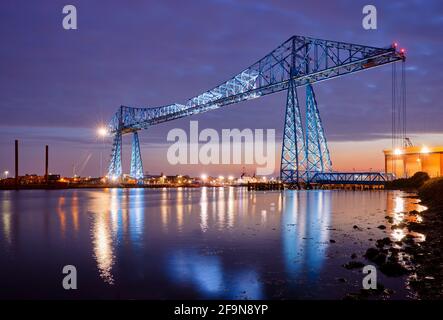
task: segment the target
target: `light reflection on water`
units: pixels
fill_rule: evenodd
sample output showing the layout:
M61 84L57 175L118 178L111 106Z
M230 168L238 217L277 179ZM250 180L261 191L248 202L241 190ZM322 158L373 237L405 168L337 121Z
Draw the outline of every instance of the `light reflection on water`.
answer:
M354 251L363 254L369 245L367 233L353 230L355 224L371 226L371 237L383 237L383 231L374 228L384 222L384 215L392 215L395 224L402 223L405 211L416 210L421 212L424 208L399 192L317 191L296 191L248 192L245 188L226 188L176 189L127 189L0 192L1 223L0 247L9 250L0 250L0 281L8 277L27 280L16 266L32 263L36 270L73 263L86 272L91 292L80 292L80 297L106 297L109 292L118 292L118 296L148 298L227 298L231 299L294 298L341 298L352 283L358 283L359 275L348 273L341 266ZM404 237L404 230L388 228L391 238L398 240ZM345 285L336 281L338 276L353 277L357 280ZM38 291L45 297L52 297L55 289L48 288ZM31 242L34 250L27 250Z
M414 210L420 213L428 208L416 202L416 200L404 197L404 195L400 194L391 194L387 201L387 208L388 216L391 216L393 221L393 225L399 228L392 229L391 236L392 241L400 241L405 238L408 233L408 229L405 227L401 227L402 224L406 222L415 222L419 223L422 222L422 217L419 215L408 215L408 211L409 212ZM425 241L425 235L420 233L415 232L411 233L416 237L416 241Z

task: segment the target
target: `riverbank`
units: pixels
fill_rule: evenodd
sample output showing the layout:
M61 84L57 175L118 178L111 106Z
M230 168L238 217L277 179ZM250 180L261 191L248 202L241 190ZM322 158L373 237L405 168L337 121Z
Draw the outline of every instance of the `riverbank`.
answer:
M276 182L256 182L254 183L243 183L241 184L237 183L233 184L227 183L200 183L162 184L145 184L123 183L111 183L93 184L71 183L32 184L10 185L0 185L0 190L54 190L77 189L97 189L120 188L128 189L129 188L157 189L162 188L191 188L214 187L247 187L249 191L260 191L283 190L286 188L292 189L291 186L286 186L282 183Z
M168 188L175 188L179 187L190 188L198 188L202 186L192 184L179 186L167 184L144 185L130 184L39 184L31 185L8 185L0 186L0 190L54 190L77 189L97 189L120 188L145 188L149 189Z
M408 223L408 229L413 232L420 232L425 234L426 240L412 253L411 257L412 261L416 264L415 273L411 278L410 285L417 293L420 299L438 300L443 299L443 258L442 254L443 236L443 178L436 178L426 181L420 188L417 193L422 201L422 204L429 208L422 213L423 219L422 223L412 222Z
M379 271L389 277L404 277L406 286L411 292L411 299L432 300L443 300L443 258L442 254L443 234L443 178L435 178L433 179L424 179L415 190L410 187L416 183L417 179L412 183L406 179L393 185L403 185L405 190L415 192L407 198L417 199L417 203L425 207L422 211L412 210L386 216L387 225L393 231L390 237L386 237L375 241L375 246L367 249L364 258L377 266ZM383 283L378 283L378 290L371 291L365 290L355 293L347 294L346 299L384 299L389 298L390 290L384 288ZM382 225L378 228L387 228ZM363 263L357 267L362 268Z

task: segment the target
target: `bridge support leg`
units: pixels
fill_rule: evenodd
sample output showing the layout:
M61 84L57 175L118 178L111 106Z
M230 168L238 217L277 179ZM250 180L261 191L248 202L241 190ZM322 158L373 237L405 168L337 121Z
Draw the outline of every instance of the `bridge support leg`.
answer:
M289 83L286 106L285 121L283 135L280 177L281 181L285 183L295 184L299 185L300 182L304 181L305 165L304 138L299 105L296 88L294 81L290 79Z
M322 124L314 92L311 84L306 85L306 167L306 181L309 183L316 172L328 172L332 170L332 165L326 138Z
M117 131L114 136L112 153L111 158L111 159L108 171L108 175L109 179L114 180L114 181L120 179L122 175L122 163L121 159L122 149L122 135L121 131Z
M137 131L136 130L133 134L132 144L131 161L130 176L133 178L138 180L143 178L143 167L140 149L139 140Z

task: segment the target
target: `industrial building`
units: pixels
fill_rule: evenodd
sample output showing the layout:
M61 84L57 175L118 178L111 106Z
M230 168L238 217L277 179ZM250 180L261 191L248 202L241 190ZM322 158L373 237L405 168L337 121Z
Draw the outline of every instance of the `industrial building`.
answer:
M405 178L413 176L417 172L426 172L431 177L439 177L443 175L443 146L436 147L418 146L411 146L404 148L399 148L387 150L383 150L385 157L385 173L393 173L398 178Z

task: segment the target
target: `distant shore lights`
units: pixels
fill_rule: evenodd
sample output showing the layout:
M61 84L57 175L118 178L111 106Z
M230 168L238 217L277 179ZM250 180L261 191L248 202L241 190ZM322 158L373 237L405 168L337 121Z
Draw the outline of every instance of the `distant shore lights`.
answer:
M426 154L430 153L430 149L425 145L423 145L423 147L421 149L420 153L425 154Z

